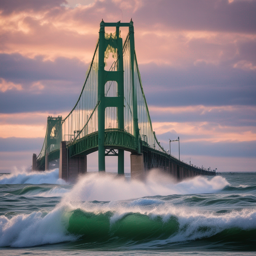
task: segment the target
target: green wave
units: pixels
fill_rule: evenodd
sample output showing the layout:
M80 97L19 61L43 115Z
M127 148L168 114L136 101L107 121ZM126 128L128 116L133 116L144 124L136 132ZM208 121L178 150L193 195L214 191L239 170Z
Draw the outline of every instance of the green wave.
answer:
M194 246L197 244L211 248L217 248L225 246L230 246L230 248L238 248L252 250L256 250L255 244L256 242L256 229L246 229L235 227L229 227L217 233L213 232L211 236L208 231L214 227L200 226L196 228L192 236L186 236L186 231L191 228L189 224L181 228L177 217L173 216L168 219L165 223L160 216L152 217L138 213L126 213L111 224L111 219L115 217L113 212L110 211L102 213L86 212L81 209L77 209L68 213L68 232L78 237L77 246L96 247L94 246L113 248L125 246L130 247L134 245L138 248L144 249L147 244L152 248L160 249L175 248L182 243L186 243L186 246ZM194 233L202 234L203 235L193 239ZM177 237L182 237L181 241L176 240Z
M156 239L166 239L172 235L178 232L179 228L179 223L175 217L171 217L168 221L164 223L160 217L151 218L145 215L137 213L127 213L117 221L111 224L110 219L113 215L113 212L109 212L96 214L90 212L86 212L80 209L77 209L72 212L69 219L69 223L68 230L71 234L80 236L82 239L88 241L86 242L93 241L102 242L108 239L116 238L127 241L128 240L136 241Z

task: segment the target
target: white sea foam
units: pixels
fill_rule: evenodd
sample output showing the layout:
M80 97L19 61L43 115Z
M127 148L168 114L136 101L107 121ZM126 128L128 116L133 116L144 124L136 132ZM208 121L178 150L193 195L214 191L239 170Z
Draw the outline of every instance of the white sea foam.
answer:
M64 208L60 207L55 209L45 216L40 212L34 212L28 215L21 214L9 219L4 216L0 216L0 246L23 247L35 246L39 245L48 244L52 244L62 242L75 240L77 238L67 233L67 227L68 223L63 217Z
M177 183L169 176L156 171L151 171L147 176L145 181L135 180L128 180L122 177L117 178L117 177L109 174L93 173L89 173L80 178L78 182L69 193L64 196L63 201L71 201L75 199L77 201L90 201L95 200L102 201L125 200L133 198L138 198L148 196L163 195L182 194L213 193L219 191L229 184L226 179L220 176L216 176L211 179L207 179L206 177L199 176L192 179L188 179L181 182Z
M42 197L60 197L69 192L70 190L66 188L59 187L55 187L53 188L48 191L39 193L38 195L37 193L37 196Z
M0 176L0 184L65 184L65 180L59 179L59 172L58 168L53 170L49 171L38 172L40 171L34 172L27 172L23 171L21 172L17 171L11 174L8 174Z

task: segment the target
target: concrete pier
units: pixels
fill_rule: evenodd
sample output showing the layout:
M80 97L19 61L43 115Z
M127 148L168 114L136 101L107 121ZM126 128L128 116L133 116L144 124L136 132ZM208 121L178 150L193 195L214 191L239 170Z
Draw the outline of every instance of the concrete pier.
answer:
M34 171L38 169L37 166L37 155L35 154L33 154L32 159L32 171Z
M75 182L80 174L85 174L87 171L87 155L70 158L68 156L68 151L66 147L66 142L62 140L60 147L60 153L59 172L59 178L61 178L67 181L71 182Z
M76 182L77 179L80 174L85 174L87 171L87 156L80 156L82 157L78 157L70 158L68 161L68 173L67 171L68 177L67 181L74 183L72 182Z
M144 163L143 154L132 154L130 155L131 165L131 178L139 179L143 179L145 174Z

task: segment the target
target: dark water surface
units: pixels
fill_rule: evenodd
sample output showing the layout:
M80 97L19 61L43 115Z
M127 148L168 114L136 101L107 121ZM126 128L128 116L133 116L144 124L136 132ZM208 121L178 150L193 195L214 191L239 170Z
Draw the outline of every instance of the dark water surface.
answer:
M256 173L221 174L215 177L198 177L178 183L156 172L149 175L146 182L132 181L128 178L117 178L112 175L89 174L74 185L69 185L58 179L58 169L45 173L40 173L5 175L0 175L0 254L13 255L31 254L36 255L78 255L82 254L123 255L145 254L176 255L194 254L199 255L256 255Z

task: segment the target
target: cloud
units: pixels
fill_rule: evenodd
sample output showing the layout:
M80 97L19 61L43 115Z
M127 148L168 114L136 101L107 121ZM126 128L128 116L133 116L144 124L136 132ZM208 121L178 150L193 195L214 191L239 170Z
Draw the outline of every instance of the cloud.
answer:
M92 35L90 26L87 30L85 24L77 26L75 22L66 20L60 21L54 17L47 17L39 15L23 14L25 15L15 15L18 17L2 17L2 23L0 16L0 21L2 25L0 29L1 42L0 45L0 52L10 54L15 53L19 53L25 56L32 58L39 55L43 55L47 59L53 60L58 57L78 58L85 62L89 62L91 60L97 41L98 29L93 29L94 33ZM97 23L97 28L99 25L99 20ZM81 32L88 31L84 33L79 33Z
M40 91L44 89L46 87L39 81L34 83L33 83L31 87L31 90L34 91Z
M41 126L44 125L46 126L48 116L57 116L59 115L63 117L67 116L68 112L61 112L63 113L57 112L59 113L53 112L36 112L30 113L32 112L26 112L28 113L24 113L4 114L0 114L0 125L37 125ZM16 135L11 135L13 136L8 136L11 137Z
M255 165L256 167L256 161L254 156L254 158L242 157L227 157L199 155L186 155L182 154L182 159L189 163L190 160L192 162L191 163L201 167L202 165L207 168L210 167L213 169L218 168L217 171L220 172L255 172L256 170Z
M175 68L168 65L157 65L151 62L150 64L140 65L140 67L142 82L146 97L149 105L160 106L181 106L202 105L206 106L249 105L255 105L256 91L255 82L256 84L256 72L252 70L235 69L224 63L218 66L214 65L189 66L186 68Z
M93 55L98 38L99 24L102 19L106 21L123 21L128 22L133 18L135 30L135 47L145 93L149 105L154 127L158 137L166 148L169 136L180 136L182 140L182 152L190 154L212 155L229 157L246 156L255 157L255 142L256 56L256 0L228 0L191 0L131 1L111 0L97 1L89 0L77 1L47 0L43 1L23 0L2 0L0 6L0 135L8 139L1 139L0 144L10 151L15 150L15 143L17 142L17 150L22 150L22 144L29 138L44 138L47 115L58 115L71 110L77 99L85 79L85 74ZM37 146L30 139L23 150L31 150ZM17 141L12 136L23 137ZM123 37L128 32L122 30ZM216 157L212 162L216 163Z
M157 137L164 134L168 137L168 133L170 133L169 135L177 136L183 137L183 140L187 142L196 141L202 141L211 143L222 142L243 142L256 141L256 128L251 126L246 126L242 127L236 126L226 126L219 123L214 123L204 121L206 122L189 122L185 123L169 122L153 122L153 129L155 130Z
M191 142L185 142L181 141L181 149L182 155L193 156L198 155L202 156L223 157L238 157L255 158L256 156L256 142L228 142L210 143L197 141ZM177 156L177 153L175 152L175 148L177 148L177 145L173 144L172 147L173 154ZM166 148L168 148L168 145L166 145Z
M107 0L105 1L96 1L88 5L80 5L74 8L67 8L63 6L55 7L55 3L46 10L31 11L21 10L21 12L2 17L2 26L0 30L1 39L0 50L4 53L19 53L25 56L34 57L40 55L52 60L60 56L68 58L76 57L85 62L90 62L98 37L99 23L102 18L106 21L112 21L117 19L118 14L128 16L122 21L129 21L132 16L135 21L135 28L136 48L141 63L160 62L175 65L185 65L187 61L195 64L199 59L209 63L217 63L241 53L238 48L243 41L247 50L246 43L252 44L255 49L255 31L248 34L242 29L234 33L232 29L223 33L225 22L231 23L234 27L241 26L248 27L253 25L254 14L249 23L249 14L256 6L256 1L236 2L230 4L225 0L203 1L205 0L157 1L113 1ZM216 23L220 24L214 30L210 27ZM191 27L194 22L195 26Z
M255 105L256 91L256 72L253 70L236 69L225 62L219 65L208 64L192 65L182 68L173 67L169 65L157 64L152 63L148 64L139 64L145 94L149 105L160 106L184 106L199 105L210 106ZM2 113L6 113L36 111L67 111L71 109L75 103L80 92L85 79L85 72L88 66L77 59L58 58L54 61L45 61L41 55L33 59L27 58L19 54L2 54L0 57L0 75L6 82L21 85L23 89L22 91L5 91L5 94L0 94L0 108Z
M1 161L0 169L0 173L9 173L15 171L23 171L27 170L28 167L32 165L32 157L33 151L25 151L23 150L19 152L1 152L0 150L0 163ZM38 152L38 150L35 151Z
M88 64L85 64L77 59L58 58L54 61L44 61L42 57L39 56L34 59L27 58L19 54L2 54L0 57L0 79L1 91L5 93L0 93L0 113L47 111L56 111L61 112L71 110L77 99L84 83Z
M14 137L25 138L44 138L45 136L45 134L46 126L42 125L43 126L35 125L17 125L19 124L13 125L6 124L0 126L0 133L2 138Z
M253 65L253 63L246 61L240 61L234 64L234 68L239 68L245 70L256 70L256 65Z
M42 1L26 0L1 0L0 10L2 10L3 14L8 15L15 12L17 13L18 12L27 11L25 12L34 11L45 11L55 7L61 6L59 5L67 3L66 0L46 0Z
M8 91L4 93L0 93L0 113L14 113L31 112L32 115L34 111L35 112L52 112L57 113L68 112L72 109L76 102L78 98L78 93L72 93L63 95L62 93L50 93L44 89L44 93L38 94L28 94L27 92L17 93L12 92Z
M221 124L222 126L247 127L252 126L256 126L256 121L254 117L256 116L256 106L205 106L199 105L197 106L165 107L155 106L149 106L150 115L153 122L165 122L186 123L208 122L212 124Z
M256 33L256 19L255 15L256 7L256 1L235 1L231 3L226 0L214 0L210 1L198 0L181 0L177 1L173 0L167 1L152 1L144 1L144 6L138 10L135 14L134 20L139 22L144 28L151 24L151 27L155 29L161 28L162 30L167 29L193 31L199 30L204 31L216 31L238 33Z
M2 78L0 78L0 90L1 92L5 92L9 90L17 90L19 91L23 89L22 87L23 86L19 84L15 84L11 82L9 82Z
M83 23L92 24L99 22L102 18L107 21L120 20L125 21L129 21L131 17L144 29L151 27L155 30L164 29L192 31L218 31L246 33L256 33L256 20L255 16L256 4L255 0L249 1L239 1L217 0L208 1L200 0L183 0L177 1L173 0L157 1L149 0L145 1L113 1L109 0L101 1L69 1L55 0L51 1L47 0L43 1L23 0L16 1L12 0L2 0L0 8L4 15L12 15L22 13L44 13L45 17L52 18L51 22L66 19L66 27L69 22L76 21L76 25ZM67 7L72 5L72 9Z
M0 138L0 152L13 152L30 151L39 152L39 151L41 148L42 147L44 138L18 138L12 137L10 138Z
M33 59L25 57L19 54L0 54L0 75L3 79L10 80L16 82L23 83L24 88L27 88L38 82L57 81L61 81L63 85L67 84L70 85L70 83L74 86L76 83L82 85L85 79L88 66L89 65L84 63L75 58L70 59L61 57L56 59L53 61L48 60L44 60L43 56L38 56ZM52 84L47 88L50 89L53 87Z

